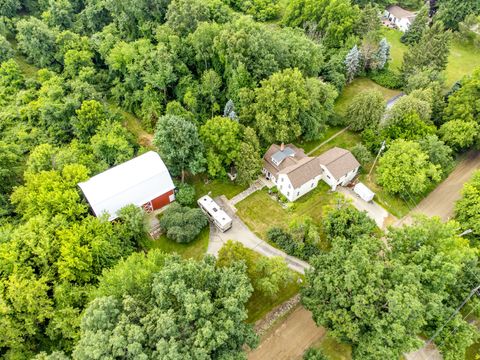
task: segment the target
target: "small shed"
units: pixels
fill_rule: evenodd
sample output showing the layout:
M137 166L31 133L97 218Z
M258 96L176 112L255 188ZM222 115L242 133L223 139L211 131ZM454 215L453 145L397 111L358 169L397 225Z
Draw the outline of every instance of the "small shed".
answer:
M375 195L375 193L370 190L367 186L360 182L354 186L354 191L359 197L365 201L369 202L372 201Z
M117 211L127 205L132 204L143 208L148 212L159 209L175 200L175 187L168 170L161 158L156 152L150 151L146 153L126 162L109 169L95 176L84 182L78 184L90 205L95 215L98 216L108 213L110 222L118 217Z

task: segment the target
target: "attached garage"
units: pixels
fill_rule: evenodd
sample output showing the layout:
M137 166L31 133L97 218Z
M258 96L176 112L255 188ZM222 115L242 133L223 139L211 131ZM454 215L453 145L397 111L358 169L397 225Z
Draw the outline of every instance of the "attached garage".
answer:
M146 153L97 175L84 182L78 184L90 205L95 215L100 216L107 212L110 221L116 219L118 216L117 212L126 205L133 204L144 209L149 212L159 209L175 200L175 187L168 170L159 155L156 152L150 151Z

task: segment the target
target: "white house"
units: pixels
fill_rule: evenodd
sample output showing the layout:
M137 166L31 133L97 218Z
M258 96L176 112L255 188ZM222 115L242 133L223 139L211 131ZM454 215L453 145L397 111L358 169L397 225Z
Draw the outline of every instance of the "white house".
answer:
M290 201L294 201L315 188L322 177L322 170L316 157L310 157L306 156L303 150L298 148L291 144L285 146L273 144L267 151L264 157L264 165L262 171L266 178L274 183L282 194Z
M360 166L360 164L350 151L336 147L335 147L318 156L318 160L323 171L323 180L331 186L332 190L336 190L336 186L345 186L349 184L357 174Z
M267 151L263 159L263 173L267 179L272 181L277 187L280 192L290 201L294 201L315 188L321 179L331 186L334 191L338 185L345 186L356 176L360 165L353 155L347 150L338 148L334 148L317 157L308 157L303 150L298 148L291 144L285 146L273 144Z
M389 5L385 10L384 14L387 19L393 24L397 26L400 30L404 32L408 30L414 19L415 19L416 15L415 13L404 9L397 5Z
M132 204L143 208L148 212L159 209L175 200L175 187L168 170L158 154L152 151L146 153L126 162L109 169L95 176L84 182L78 184L96 216L100 216L107 212L110 222L118 217L117 211L127 205Z

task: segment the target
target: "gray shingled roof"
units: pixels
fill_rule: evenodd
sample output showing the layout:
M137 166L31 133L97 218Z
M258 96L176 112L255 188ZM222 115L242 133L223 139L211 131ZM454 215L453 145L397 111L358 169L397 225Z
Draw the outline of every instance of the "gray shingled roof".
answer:
M333 176L338 180L344 175L360 166L360 164L350 151L341 148L335 147L322 154L318 157L319 162L328 169Z

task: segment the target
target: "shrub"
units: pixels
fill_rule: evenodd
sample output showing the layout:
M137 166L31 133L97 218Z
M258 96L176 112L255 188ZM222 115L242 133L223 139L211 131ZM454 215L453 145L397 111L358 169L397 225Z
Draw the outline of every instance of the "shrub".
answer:
M165 211L163 215L160 219L160 227L166 234L167 238L168 238L179 243L188 243L195 239L208 222L206 217L200 209L196 208L183 207L177 203L173 203Z
M352 153L355 157L361 164L363 166L364 166L372 161L373 157L371 153L367 148L365 145L359 143L359 144L355 145L351 150Z
M388 69L383 69L383 70L371 73L370 78L376 83L384 87L391 89L398 89L402 88L403 84L400 74L399 74L392 70Z
M328 360L328 358L318 349L313 348L309 348L304 352L303 356L303 360Z
M178 191L176 194L176 199L179 204L186 206L194 204L196 192L195 194L195 188L191 185L185 183L181 183L177 185Z
M312 256L316 255L320 253L319 247L315 244L305 242L295 241L291 233L282 229L283 228L273 227L267 232L267 236L268 240L272 242L285 252L290 255L295 256L299 258L304 260L308 260Z

